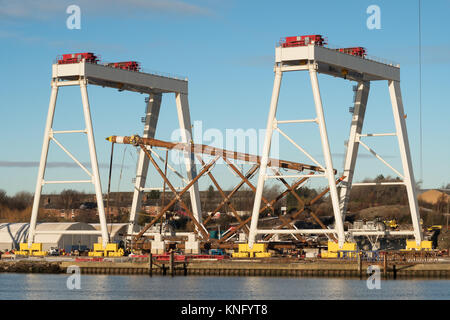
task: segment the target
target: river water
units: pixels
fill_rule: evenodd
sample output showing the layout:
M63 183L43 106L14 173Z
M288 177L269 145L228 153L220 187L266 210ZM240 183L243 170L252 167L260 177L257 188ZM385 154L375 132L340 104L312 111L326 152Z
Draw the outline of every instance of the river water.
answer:
M267 300L314 299L356 299L379 300L406 299L450 299L450 280L380 280L380 289L368 289L367 280L336 278L297 278L275 277L246 277L180 276L174 277L131 275L122 276L118 275L81 275L78 282L73 277L69 279L70 275L40 274L16 274L2 273L0 277L0 300L16 299L20 300L37 299L74 299L78 300L85 299L91 300L102 299L139 299L160 300L164 299L179 300L249 300L262 299ZM67 282L74 289L68 289ZM76 289L78 283L81 289Z

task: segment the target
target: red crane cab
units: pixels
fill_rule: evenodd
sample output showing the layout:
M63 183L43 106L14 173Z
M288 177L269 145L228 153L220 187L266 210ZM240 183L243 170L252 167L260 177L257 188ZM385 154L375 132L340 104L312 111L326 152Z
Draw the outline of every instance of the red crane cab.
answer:
M84 60L87 62L97 64L99 60L97 56L93 53L87 52L85 53L81 53L63 54L62 56L58 57L57 63L60 64L65 64L78 63Z
M298 36L286 37L282 43L281 42L281 46L285 48L287 47L306 46L310 44L312 44L320 46L327 44L325 39L320 35L304 35L302 36Z

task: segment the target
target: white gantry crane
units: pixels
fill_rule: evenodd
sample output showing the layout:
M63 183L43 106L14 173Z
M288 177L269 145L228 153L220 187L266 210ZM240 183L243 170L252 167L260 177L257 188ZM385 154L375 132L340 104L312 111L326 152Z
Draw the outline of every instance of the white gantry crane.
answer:
M156 130L161 103L162 95L166 93L173 93L175 97L182 142L188 142L191 131L191 124L188 100L188 80L141 72L120 67L125 63L118 63L106 65L98 64L96 59L90 59L88 54L80 54L80 59L69 59L52 65L51 94L40 162L30 224L30 230L28 238L28 246L31 247L37 233L36 226L42 187L47 184L78 183L90 183L94 185L101 228L101 231L86 231L85 233L101 235L104 248L109 242L102 191L95 145L94 134L87 89L88 84L147 94L147 104L143 137L153 138ZM53 121L59 88L67 86L80 86L85 124L85 128L78 130L53 130ZM89 179L81 180L45 180L45 173L49 148L51 140L61 148L87 175ZM149 161L142 150L139 154L133 200L128 230L128 235L136 231L136 213L140 209L142 196L145 186ZM87 168L64 146L55 138L60 134L73 134L75 133L83 133L87 135L90 156L91 170ZM201 212L198 185L194 184L190 190L190 194L193 214L201 222L202 216ZM185 160L187 176L190 180L197 175L192 155L185 153Z
M413 235L419 247L422 241L422 234L412 165L400 87L400 66L381 62L366 58L364 48L332 49L324 46L325 40L319 35L313 36L291 37L275 49L275 77L268 118L262 157L252 215L248 245L250 249L257 240L257 236L263 234L335 234L341 249L346 239L346 235L343 224L352 185L356 186L352 182L359 145L364 147L383 163L391 169L401 178L401 182L382 182L381 185L402 185L406 187L413 227L413 231L393 231L361 230L351 235ZM308 178L325 178L328 184L335 221L335 225L333 229L294 230L290 229L258 229L258 221L264 184L267 179L280 178L267 173L267 164L271 146L272 136L275 129L318 166L323 169L324 173L319 175L309 175ZM336 178L331 155L318 80L318 73L329 75L357 82L355 89L355 98L351 125L344 166L344 178L338 191ZM307 71L310 78L315 105L316 117L312 119L277 120L276 116L281 83L284 72ZM363 134L362 130L371 81L387 81L396 129L394 133ZM317 123L319 131L324 159L323 164L316 160L303 148L279 127L284 124L301 124L306 122ZM364 137L380 137L382 136L397 136L403 170L397 170L384 159L362 141ZM303 175L296 175L299 179Z

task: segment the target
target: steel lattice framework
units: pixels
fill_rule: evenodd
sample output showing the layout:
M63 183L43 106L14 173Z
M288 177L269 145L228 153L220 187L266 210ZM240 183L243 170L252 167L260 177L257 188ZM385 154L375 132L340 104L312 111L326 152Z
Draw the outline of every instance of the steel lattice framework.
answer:
M249 180L256 174L261 162L261 157L253 155L190 143L176 143L163 141L151 138L144 138L137 135L132 136L112 136L106 139L112 143L129 144L139 147L143 151L158 173L174 195L173 199L161 209L157 215L138 233L132 236L134 243L140 241L148 230L157 222L178 202L188 215L195 226L195 231L203 242L216 242L219 246L227 241L241 229L248 235L249 231L248 224L252 218L242 220L230 200L243 185L247 185L256 194L256 188ZM195 155L202 167L197 175L178 193L166 174L157 163L156 158L164 162L167 168L167 160L160 157L153 148L162 148ZM270 201L262 196L265 206L260 209L261 213L267 210L274 211L274 204L290 193L294 195L303 207L290 218L279 216L281 223L280 228L285 227L291 230L296 228L292 225L297 216L305 211L305 204L295 191L298 188L312 176L323 173L323 169L315 166L283 160L269 159L268 162L272 169L281 168L298 172L309 171L305 177L299 179L291 185L277 172L280 181L287 189ZM209 177L223 198L222 202L216 207L202 223L198 221L182 198L184 193L201 178L206 175ZM239 224L219 240L210 239L206 226L225 204L229 207ZM221 188L211 171L218 159L223 159L225 163L241 180L228 194ZM245 173L241 172L232 161L237 160L253 163L252 167ZM310 212L312 217L324 229L328 229L314 213ZM309 203L314 203L329 191L327 189ZM206 164L203 158L204 155L214 158ZM299 240L296 236L292 234L295 239ZM176 172L179 177L182 175Z

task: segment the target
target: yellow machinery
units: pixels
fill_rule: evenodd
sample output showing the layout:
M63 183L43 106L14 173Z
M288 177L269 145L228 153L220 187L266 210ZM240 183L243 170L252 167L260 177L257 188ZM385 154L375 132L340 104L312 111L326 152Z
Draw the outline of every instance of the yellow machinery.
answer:
M120 257L124 255L124 253L123 249L119 248L118 249L118 244L114 243L108 243L104 249L102 243L94 243L94 250L88 253L89 256L94 257Z
M42 247L42 243L32 243L31 247L28 247L28 243L20 243L20 250L15 252L16 255L38 256L46 256L47 252L42 250L43 246Z
M332 241L328 241L328 250L321 253L321 257L324 258L335 258L342 257L346 254L347 257L356 257L357 253L357 248L356 243L349 242L345 242L342 248L343 249L340 249L338 243Z
M427 251L431 251L432 249L432 241L422 241L420 246L417 246L416 241L414 240L407 240L406 243L406 250L404 251L411 251L413 250L418 251L422 250Z
M232 257L237 258L248 258L248 257L252 258L254 257L259 258L263 258L270 257L271 253L267 252L267 243L256 243L254 244L252 249L249 248L248 244L244 243L246 244L239 244L238 251L238 252L232 254Z
M440 230L442 229L442 225L433 225L429 227L428 226L427 231L429 231L430 232L436 230Z
M383 221L386 227L388 227L392 229L398 229L399 227L398 223L397 223L396 219L391 219L393 220L387 220Z

